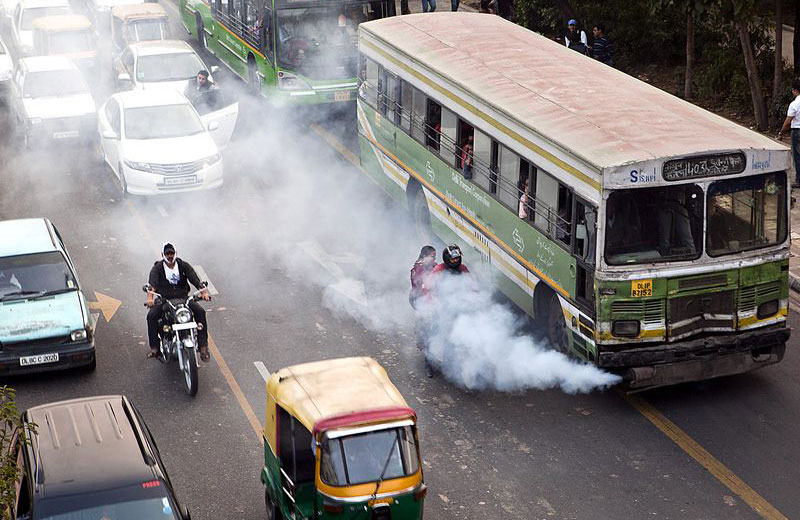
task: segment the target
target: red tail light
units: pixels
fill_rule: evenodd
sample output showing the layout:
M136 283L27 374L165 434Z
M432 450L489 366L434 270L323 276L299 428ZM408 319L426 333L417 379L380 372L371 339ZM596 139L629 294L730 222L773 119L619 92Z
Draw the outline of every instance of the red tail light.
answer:
M428 489L426 485L424 483L420 485L420 486L414 493L414 497L415 501L419 501L423 499L427 494Z
M344 512L344 505L325 501L323 504L323 508L325 512L332 514L340 514Z

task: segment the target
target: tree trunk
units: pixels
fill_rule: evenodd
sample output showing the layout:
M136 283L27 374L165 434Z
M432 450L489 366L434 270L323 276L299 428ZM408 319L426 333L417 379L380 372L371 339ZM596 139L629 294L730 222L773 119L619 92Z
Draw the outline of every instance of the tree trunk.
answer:
M800 8L795 7L795 17L793 41L793 62L795 67L800 67Z
M747 21L739 18L736 22L741 44L750 88L753 107L757 127L759 131L765 131L768 126L768 122L766 104L763 94L762 87L762 83L757 71Z
M783 11L782 6L783 0L775 0L775 56L772 95L772 104L780 97L781 91L783 64L782 46L783 44ZM776 119L777 115L771 114L771 119ZM770 121L773 127L778 121Z
M693 95L693 82L695 55L694 50L695 43L694 26L694 6L690 4L687 10L687 27L686 50L686 65L684 91L684 98L688 100L692 99Z

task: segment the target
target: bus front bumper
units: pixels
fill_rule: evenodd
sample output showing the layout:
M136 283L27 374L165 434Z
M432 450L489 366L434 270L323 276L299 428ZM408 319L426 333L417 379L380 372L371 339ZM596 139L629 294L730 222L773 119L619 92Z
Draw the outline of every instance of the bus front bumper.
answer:
M789 338L792 329L785 327L765 329L727 335L715 335L673 344L663 344L652 347L640 347L617 351L600 352L597 365L610 371L621 372L628 387L636 390L709 379L751 371L781 361L785 352L785 344Z

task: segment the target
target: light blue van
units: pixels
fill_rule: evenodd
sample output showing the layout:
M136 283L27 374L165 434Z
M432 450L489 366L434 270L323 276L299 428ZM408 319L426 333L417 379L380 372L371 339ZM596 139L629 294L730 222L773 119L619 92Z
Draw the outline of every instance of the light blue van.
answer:
M96 367L94 340L94 324L72 263L57 229L47 218L0 221L0 375L46 371L85 366L92 370Z

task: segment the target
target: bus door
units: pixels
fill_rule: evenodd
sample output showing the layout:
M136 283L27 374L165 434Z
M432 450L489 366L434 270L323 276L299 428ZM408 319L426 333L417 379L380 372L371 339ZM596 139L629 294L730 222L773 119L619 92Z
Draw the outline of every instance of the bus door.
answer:
M575 195L574 202L572 237L572 254L576 261L575 277L576 281L576 299L581 312L591 317L595 316L594 276L597 227L597 209L586 201ZM577 326L583 336L594 339L594 320L579 315ZM587 348L585 354L590 361L596 353L591 348Z

